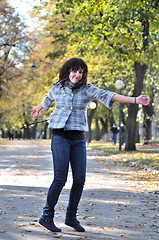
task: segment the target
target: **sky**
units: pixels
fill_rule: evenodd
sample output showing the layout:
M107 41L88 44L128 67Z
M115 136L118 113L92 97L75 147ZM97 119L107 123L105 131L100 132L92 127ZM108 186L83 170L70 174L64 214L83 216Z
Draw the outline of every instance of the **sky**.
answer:
M30 28L32 28L33 24L33 22L29 15L28 11L32 10L33 6L39 4L40 2L40 0L8 0L9 3L15 8L17 12L19 12L20 15L22 19L24 19L26 25Z

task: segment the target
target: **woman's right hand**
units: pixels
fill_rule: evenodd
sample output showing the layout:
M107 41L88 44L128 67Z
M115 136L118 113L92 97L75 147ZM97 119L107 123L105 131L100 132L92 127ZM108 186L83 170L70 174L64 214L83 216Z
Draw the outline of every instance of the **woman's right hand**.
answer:
M37 107L34 107L31 111L31 116L36 117L38 116L40 111L39 111Z

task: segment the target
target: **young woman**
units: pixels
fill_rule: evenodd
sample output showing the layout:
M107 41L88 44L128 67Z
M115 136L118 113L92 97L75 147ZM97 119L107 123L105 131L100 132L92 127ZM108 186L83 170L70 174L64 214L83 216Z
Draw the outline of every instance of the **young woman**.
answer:
M130 97L117 94L116 93L100 89L87 83L87 75L88 71L87 66L83 60L78 58L72 58L65 62L60 71L59 77L59 81L53 85L52 89L47 93L40 104L32 109L31 114L33 117L37 117L42 109L47 111L53 102L55 101L55 108L50 117L49 126L52 130L52 138L51 147L53 159L54 173L54 179L49 189L45 206L44 206L42 215L39 221L40 224L53 232L59 232L62 230L55 226L53 219L55 210L55 205L57 204L60 193L66 182L68 173L69 163L70 162L72 171L73 181L72 187L70 193L69 201L66 214L65 224L80 232L84 232L85 230L80 224L76 217L78 206L82 193L85 181L86 169L86 148L84 131L88 131L87 110L88 105L91 100L98 100L104 104L107 108L112 108L113 102L134 103L145 105L149 104L149 99L146 95L141 95L137 97Z

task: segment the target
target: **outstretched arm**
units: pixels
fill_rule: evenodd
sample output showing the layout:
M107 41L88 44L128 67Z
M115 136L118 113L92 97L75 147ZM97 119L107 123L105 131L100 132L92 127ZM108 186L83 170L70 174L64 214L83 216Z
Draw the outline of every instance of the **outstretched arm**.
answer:
M34 107L31 111L31 116L36 117L38 116L40 112L43 108L41 102L38 106Z
M150 100L149 101L149 97L145 95L141 95L137 97L133 97L125 96L117 94L116 94L112 97L111 101L125 103L134 103L144 105L148 105Z

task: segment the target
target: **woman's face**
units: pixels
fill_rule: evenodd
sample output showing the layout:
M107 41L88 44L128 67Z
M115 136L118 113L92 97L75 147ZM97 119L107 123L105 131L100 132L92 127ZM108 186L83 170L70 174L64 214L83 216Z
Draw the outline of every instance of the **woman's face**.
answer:
M78 70L71 70L69 74L69 78L70 82L74 83L74 84L81 80L83 75L83 71L80 67Z

